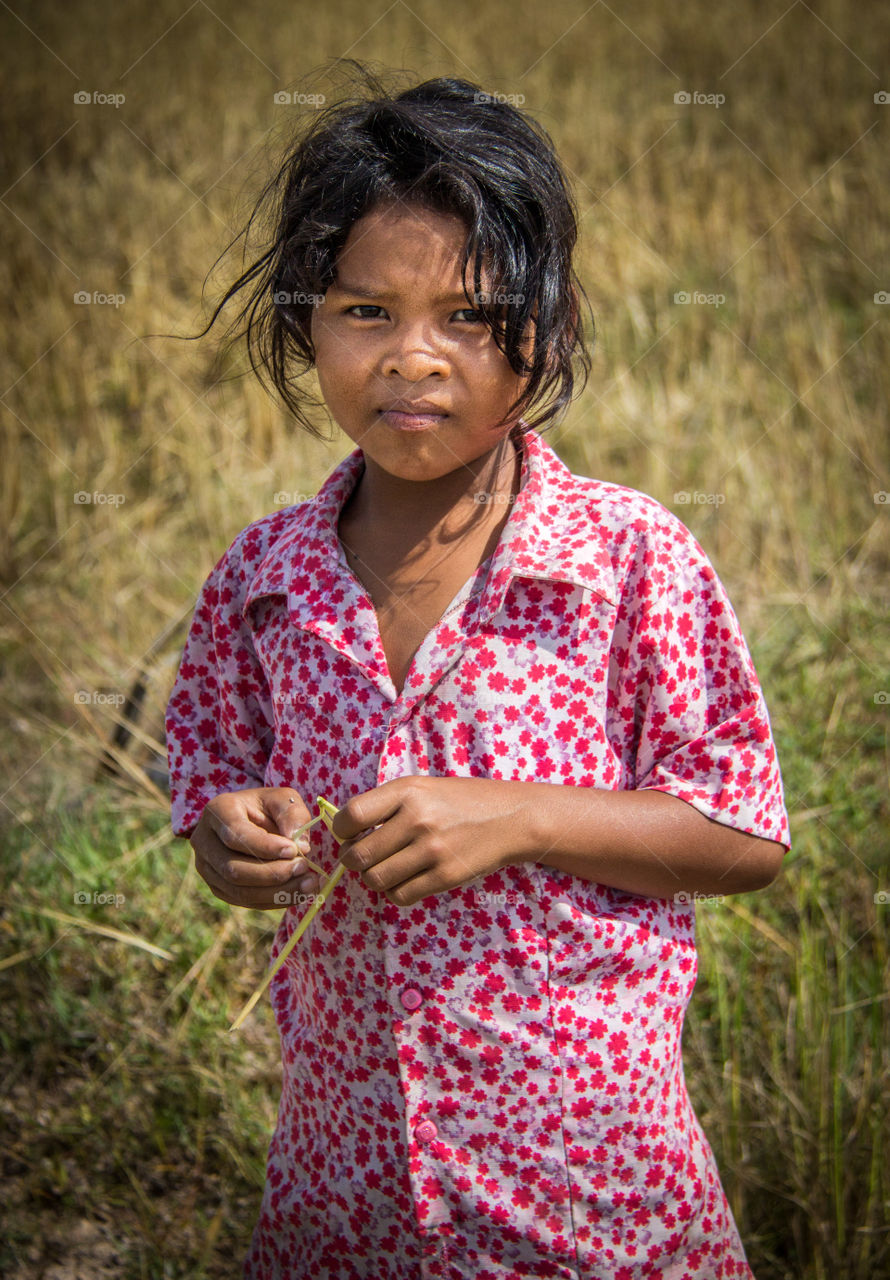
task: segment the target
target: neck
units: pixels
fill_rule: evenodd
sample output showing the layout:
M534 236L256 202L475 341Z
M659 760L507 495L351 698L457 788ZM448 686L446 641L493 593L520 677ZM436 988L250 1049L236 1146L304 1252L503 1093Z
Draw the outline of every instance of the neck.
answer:
M360 527L367 521L377 525L380 513L386 513L386 525L398 540L409 545L448 543L472 526L480 530L505 520L510 510L509 498L515 496L519 489L520 457L510 438L506 437L490 452L442 477L431 481L411 481L390 475L366 457L364 470L342 514Z

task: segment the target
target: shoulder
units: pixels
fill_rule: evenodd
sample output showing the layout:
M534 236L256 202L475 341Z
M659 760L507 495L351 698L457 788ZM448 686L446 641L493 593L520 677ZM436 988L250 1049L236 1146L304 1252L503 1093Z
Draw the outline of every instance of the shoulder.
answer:
M596 539L601 552L608 556L621 595L626 597L628 593L649 597L660 594L679 582L702 585L717 581L716 573L705 552L692 533L676 515L651 496L632 488L567 472L562 492L565 505L565 528L570 537Z
M299 540L312 501L305 501L260 517L240 531L217 562L205 584L204 593L208 603L215 607L224 606L241 611L252 583L262 567L270 561L284 556L289 545Z

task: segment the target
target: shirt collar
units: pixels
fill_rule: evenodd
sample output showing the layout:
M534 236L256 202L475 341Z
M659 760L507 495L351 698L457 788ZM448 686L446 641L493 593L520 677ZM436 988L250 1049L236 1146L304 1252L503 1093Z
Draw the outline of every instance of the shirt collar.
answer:
M617 590L614 571L605 536L591 512L592 500L587 502L579 491L579 482L546 441L536 432L527 430L516 442L522 456L520 488L498 544L489 575L482 612L493 615L501 607L512 579L519 577L561 581L591 590L612 604L617 604Z
M567 582L593 591L609 603L618 604L615 575L605 536L592 513L592 501L586 501L578 491L578 480L539 434L529 430L514 438L521 457L520 488L494 554L479 609L479 618L493 616L501 608L512 578L540 578ZM323 570L337 572L340 547L337 528L340 514L363 470L363 452L358 447L335 468L312 499L294 508L290 525L269 549L249 582L243 610L264 595L287 595L290 613L297 620L309 616L333 624L341 601L339 593L324 592L318 584Z

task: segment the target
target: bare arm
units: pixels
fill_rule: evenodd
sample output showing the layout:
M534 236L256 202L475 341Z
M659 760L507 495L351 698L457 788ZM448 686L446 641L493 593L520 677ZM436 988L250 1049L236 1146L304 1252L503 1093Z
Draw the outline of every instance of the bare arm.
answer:
M517 784L531 788L526 809L527 839L535 861L611 887L649 896L670 897L679 892L707 894L732 894L764 888L774 880L781 866L785 846L771 840L753 836L707 818L693 806L668 793L655 790L611 791L539 784Z
M368 888L386 893L395 904L405 906L510 865L534 862L566 871L579 878L645 896L672 897L676 894L732 894L763 888L775 878L781 864L784 846L771 840L752 836L710 820L685 801L658 790L612 791L570 786L470 778L407 776L383 784L346 802L335 820L336 834L345 841L340 856L346 866L361 873Z

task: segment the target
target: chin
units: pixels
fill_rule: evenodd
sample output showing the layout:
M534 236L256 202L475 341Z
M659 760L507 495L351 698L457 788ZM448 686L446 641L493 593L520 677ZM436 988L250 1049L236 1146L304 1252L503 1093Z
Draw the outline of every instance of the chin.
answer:
M400 438L382 438L373 432L366 437L367 445L358 442L365 453L380 469L394 476L408 480L433 480L448 474L467 462L466 451L453 449L432 438L430 433L406 433Z
M395 478L419 483L435 481L458 469L462 464L451 459L447 462L436 462L432 460L414 459L385 459L375 458L374 460L379 468Z

